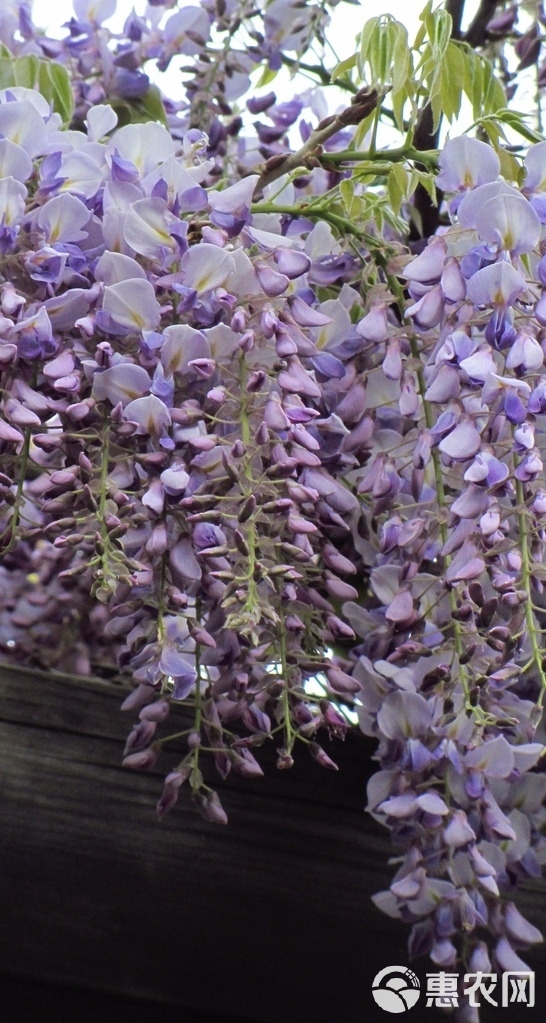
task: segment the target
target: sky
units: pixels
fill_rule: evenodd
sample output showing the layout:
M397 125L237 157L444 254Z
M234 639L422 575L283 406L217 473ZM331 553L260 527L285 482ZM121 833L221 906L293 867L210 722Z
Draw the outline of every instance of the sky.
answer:
M338 59L350 56L356 49L355 36L368 19L381 14L390 14L407 25L411 38L418 25L419 15L427 0L362 0L358 5L342 3L336 8L328 34L328 38ZM33 0L33 22L46 30L52 35L65 36L62 26L74 13L71 0ZM181 91L181 78L174 60L164 76L147 68L147 72L157 83L164 93L175 98ZM146 0L117 0L117 8L115 17L104 23L114 31L120 30L133 7L139 15L146 9ZM286 98L290 98L294 91L289 75L281 72L275 82L275 90L280 99L286 91ZM337 94L338 90L331 90L327 97L331 111L335 110L344 97ZM179 0L179 6L199 6L199 0ZM467 5L472 15L472 8L477 8L478 0L469 0Z
M359 4L360 10L358 17L355 7L348 4L341 4L336 11L334 30L335 44L341 51L341 56L347 56L352 50L353 36L365 21L377 15L389 13L409 25L417 23L419 13L425 5L426 0L364 0ZM57 0L53 3L49 0L34 0L33 13L35 22L48 29L62 25L73 13L71 0ZM142 13L146 5L145 0L118 0L118 11L115 19L107 24L117 27L122 24L133 6L138 13ZM189 0L189 5L198 6L198 0ZM347 32L347 21L351 24L351 33ZM180 6L187 5L181 2Z

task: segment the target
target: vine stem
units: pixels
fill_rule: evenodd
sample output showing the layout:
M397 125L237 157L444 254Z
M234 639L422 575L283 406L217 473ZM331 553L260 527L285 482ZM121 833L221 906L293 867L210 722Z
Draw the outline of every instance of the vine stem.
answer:
M10 522L10 538L6 547L3 551L4 556L13 549L17 541L17 531L21 517L21 507L22 503L24 486L26 479L26 472L30 456L30 447L32 435L31 428L27 426L24 431L24 438L20 456L20 470L15 497L13 512Z
M285 174L298 168L310 168L319 164L323 145L332 137L347 126L360 124L380 103L382 98L375 89L368 90L360 89L353 97L350 105L338 114L327 117L312 131L308 139L297 151L273 156L267 160L256 184L255 192L259 193L270 183Z
M250 461L248 455L248 449L251 442L251 436L249 416L249 395L247 390L248 370L245 355L241 350L240 355L240 376L241 412L241 439L245 449L245 453L243 457L244 498L247 499L253 492L254 481ZM256 528L255 528L254 514L250 517L245 535L245 539L248 549L248 594L246 602L246 608L252 610L257 597L256 582L254 577L256 565Z
M516 497L518 504L518 529L520 540L520 552L522 559L522 567L521 571L523 588L527 594L527 598L525 602L525 618L531 649L531 656L529 666L534 665L539 676L541 689L537 703L541 708L546 691L546 675L543 665L543 654L539 646L537 632L541 631L537 627L531 597L531 558L529 548L528 516L525 501L522 482L516 478Z
M288 683L288 666L286 642L286 627L283 619L281 623L279 633L281 670L283 679L282 703L283 707L283 724L285 739L285 748L287 753L290 754L294 743L294 734L291 721L289 700Z

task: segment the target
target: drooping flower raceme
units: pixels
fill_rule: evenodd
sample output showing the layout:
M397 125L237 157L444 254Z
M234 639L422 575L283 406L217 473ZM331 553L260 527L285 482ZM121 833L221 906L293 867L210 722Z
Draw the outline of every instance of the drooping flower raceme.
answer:
M494 148L466 135L445 144L436 183L446 192L444 224L421 251L409 253L392 224L382 237L358 190L351 199L363 220L342 216L339 195L349 172L331 161L346 154L354 120L278 180L263 179L291 154L287 131L298 124L305 148L319 104L315 94L278 104L275 94L252 98L241 115L233 107L260 61L274 71L285 52L301 54L326 9L282 2L264 8L151 5L145 17L130 16L116 41L100 26L113 5L77 3L67 38L56 43L3 19L15 53L53 53L73 69L77 116L68 129L39 92L18 86L0 92L1 322L0 641L4 655L20 663L59 665L78 673L117 671L135 684L124 705L131 720L123 764L150 770L164 748L167 774L157 810L163 817L187 787L204 819L225 824L226 815L205 771L260 776L259 746L272 740L281 770L305 747L320 766L334 769L326 739L343 737L355 699L363 731L377 739L380 768L368 787L368 811L389 827L401 856L391 888L375 897L380 908L410 924L410 950L445 968L507 969L539 935L511 901L518 880L539 875L544 854L541 708L546 682L541 650L546 500L542 419L546 410L543 145L529 148L519 183L505 180ZM142 114L146 60L168 66L178 52L195 61L183 101L166 103L166 122L126 123L128 108ZM193 718L182 755L169 753L168 719L181 704ZM213 27L234 45L209 46ZM242 24L252 44L238 49ZM322 696L309 686L322 678Z

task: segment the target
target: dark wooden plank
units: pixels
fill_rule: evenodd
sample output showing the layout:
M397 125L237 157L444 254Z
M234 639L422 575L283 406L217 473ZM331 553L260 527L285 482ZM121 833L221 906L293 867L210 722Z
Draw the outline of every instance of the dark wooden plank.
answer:
M264 780L227 779L221 797L231 818L227 828L207 825L184 800L160 826L153 810L160 788L158 773L139 775L120 768L121 743L131 719L117 713L121 695L117 685L41 677L10 671L0 687L0 801L3 836L0 858L0 962L3 973L153 1000L222 1019L231 1016L258 1023L303 1021L351 1023L389 1018L372 1002L370 991L373 975L387 965L407 962L405 929L376 911L369 896L389 883L391 848L386 833L362 812L372 746L357 734L336 749L340 773L321 771L310 759L300 758L290 775L270 767ZM546 999L546 991L540 977L537 1009L506 1009L506 1023L533 1023ZM542 885L522 897L537 926L546 926ZM427 1008L424 1018L431 1023L445 1020L443 1013ZM543 973L545 960L542 950L531 961ZM418 963L416 971L424 983L427 966Z

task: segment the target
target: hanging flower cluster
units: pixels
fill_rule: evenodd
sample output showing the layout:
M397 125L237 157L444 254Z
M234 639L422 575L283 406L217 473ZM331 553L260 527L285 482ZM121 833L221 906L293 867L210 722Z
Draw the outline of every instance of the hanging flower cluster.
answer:
M436 183L446 196L444 224L417 254L404 247L401 218L384 221L383 196L374 177L369 207L365 183L352 184L354 128L382 102L378 91L352 89L352 103L339 115L326 117L315 92L282 104L273 93L250 99L243 114L235 106L255 65L277 69L287 51L301 57L328 10L276 0L262 11L239 4L181 8L151 4L145 17L131 16L115 40L100 24L116 5L78 2L65 41L36 35L24 4L12 5L0 24L0 33L13 54L54 57L70 69L76 96L75 121L68 128L39 90L15 85L0 92L0 451L0 642L4 659L78 672L122 673L136 684L123 706L133 718L123 761L128 768L150 769L170 740L166 720L178 703L194 713L181 758L171 761L157 809L162 818L186 787L206 821L228 819L207 773L261 775L258 746L273 741L279 769L291 768L295 751L305 747L321 766L336 769L324 740L344 737L355 700L363 731L378 739L379 770L368 787L368 811L389 827L403 855L390 890L375 897L380 908L411 925L410 951L449 969L461 960L473 971L525 969L519 953L541 937L511 901L518 880L539 875L544 857L544 735L540 724L546 679L543 656L546 501L543 426L546 403L545 142L533 145L506 181L496 149L465 134L448 142L440 156ZM184 100L165 103L165 122L125 123L130 104L151 101L147 60L164 67L179 53L194 59ZM303 149L294 157L287 132L298 121ZM236 49L242 22L253 45ZM221 31L230 44L221 49L209 43ZM321 697L308 684L323 679Z

